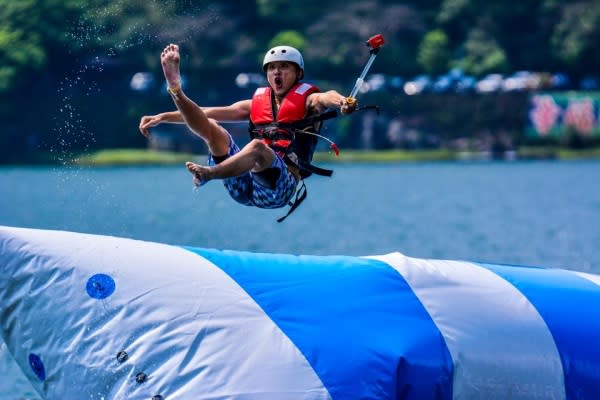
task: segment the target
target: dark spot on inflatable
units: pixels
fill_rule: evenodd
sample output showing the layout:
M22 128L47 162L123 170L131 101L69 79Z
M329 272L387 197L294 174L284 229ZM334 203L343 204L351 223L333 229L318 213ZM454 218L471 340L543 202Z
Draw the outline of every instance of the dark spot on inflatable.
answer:
M86 287L87 292L90 297L97 299L104 299L112 295L115 290L116 285L114 280L109 276L105 274L96 274L91 277L87 282Z
M152 400L162 400L164 399L162 395L156 395L152 397Z
M29 362L30 366L35 374L41 381L45 381L46 376L45 373L45 368L43 363L41 359L38 355L32 353L30 354L29 355Z
M136 375L136 382L139 384L144 383L147 379L148 378L146 374L142 372L141 372Z
M122 363L128 360L128 356L127 352L123 351L119 351L117 355L117 358L118 362Z

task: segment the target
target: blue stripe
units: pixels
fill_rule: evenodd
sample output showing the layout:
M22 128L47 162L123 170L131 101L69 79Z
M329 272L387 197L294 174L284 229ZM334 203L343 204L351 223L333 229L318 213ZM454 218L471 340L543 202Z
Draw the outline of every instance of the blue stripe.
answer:
M480 264L501 276L520 290L540 313L552 335L560 355L565 375L565 392L568 400L591 399L598 398L600 391L600 346L598 346L598 332L600 332L600 290L599 286L567 270L516 267L502 265Z
M381 261L342 256L331 257L279 255L187 248L210 261L234 279L254 300L299 349L318 375L333 399L452 399L452 360L443 338L427 313L404 279L391 267Z

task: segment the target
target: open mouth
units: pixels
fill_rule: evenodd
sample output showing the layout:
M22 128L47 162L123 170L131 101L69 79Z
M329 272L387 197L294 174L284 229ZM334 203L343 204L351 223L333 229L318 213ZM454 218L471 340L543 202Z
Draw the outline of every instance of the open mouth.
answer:
M282 88L283 84L283 81L281 77L275 77L274 82L277 88Z

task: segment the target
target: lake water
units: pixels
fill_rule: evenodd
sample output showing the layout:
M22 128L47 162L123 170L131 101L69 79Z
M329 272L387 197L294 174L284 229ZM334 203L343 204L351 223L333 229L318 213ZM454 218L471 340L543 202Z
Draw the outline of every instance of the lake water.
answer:
M247 208L232 202L219 182L211 182L199 189L193 189L188 172L183 167L79 168L0 168L0 225L67 230L129 237L180 245L265 252L328 255L332 254L369 255L398 251L413 257L455 259L556 267L600 273L600 161L558 162L484 162L365 165L336 165L333 178L314 177L307 180L309 194L304 204L282 224L275 222L285 211ZM0 343L0 400L32 399L37 398L8 355L4 346Z

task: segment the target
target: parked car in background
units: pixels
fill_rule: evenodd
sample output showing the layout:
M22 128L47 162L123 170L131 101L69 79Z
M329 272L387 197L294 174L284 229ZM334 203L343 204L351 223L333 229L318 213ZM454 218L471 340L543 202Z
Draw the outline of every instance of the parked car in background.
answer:
M404 92L408 95L413 95L420 94L426 92L430 90L432 86L431 78L427 75L417 75L413 80L407 81L404 85Z
M550 78L551 89L558 90L571 90L573 87L572 82L568 75L564 73L558 72L559 73L552 74Z
M477 81L475 77L468 75L463 75L456 83L455 87L455 91L458 93L470 93L475 91Z
M386 77L384 74L376 74L368 75L362 87L361 88L361 92L374 92L381 91L385 90L387 86Z
M438 77L432 85L432 91L435 93L453 92L462 93L474 90L476 80L473 76L467 75L459 68L453 68L447 73Z
M534 72L528 71L518 71L505 78L502 82L502 90L506 92L521 91L534 90L539 88L540 84L540 76Z
M239 73L236 77L235 82L237 87L242 88L247 88L251 86L257 86L255 87L265 86L267 83L266 79L263 74L255 73Z
M454 79L448 74L439 76L433 83L432 86L432 92L437 93L444 93L453 91L455 83Z
M390 91L395 92L403 92L403 88L405 81L402 77L397 76L393 76L388 78L388 84Z
M480 80L476 84L476 91L480 93L490 93L499 91L502 89L503 79L503 75L495 73L493 74L489 74L485 76Z

